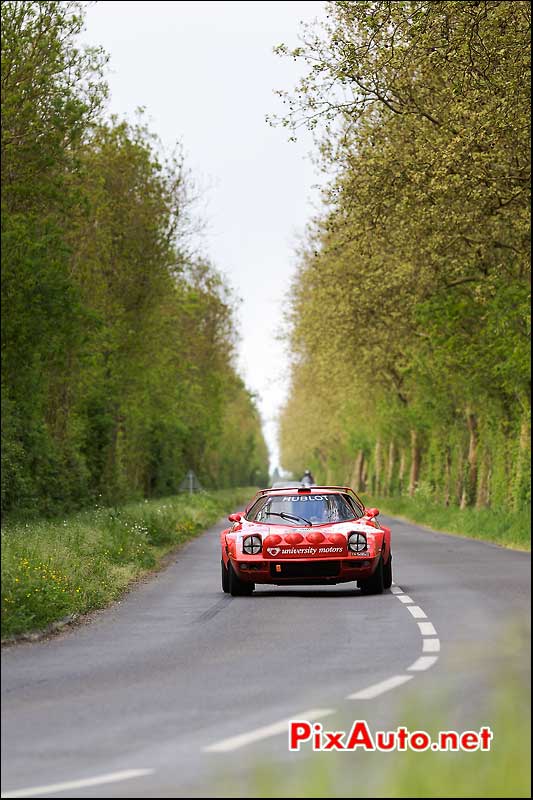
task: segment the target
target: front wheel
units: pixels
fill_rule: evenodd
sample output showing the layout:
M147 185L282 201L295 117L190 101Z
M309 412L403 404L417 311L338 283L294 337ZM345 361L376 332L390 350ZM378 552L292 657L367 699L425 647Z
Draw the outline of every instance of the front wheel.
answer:
M230 590L229 585L229 579L228 570L224 563L223 559L221 559L221 579L222 589L224 593L229 593Z
M392 555L393 554L389 553L389 557L387 562L383 568L383 581L384 589L390 589L392 582L393 578L392 573Z
M230 562L228 562L229 592L233 596L243 596L252 594L255 587L255 584L242 581L235 572Z
M384 571L382 558L380 557L378 564L374 572L369 579L358 581L358 586L363 594L379 594L383 593L384 587Z

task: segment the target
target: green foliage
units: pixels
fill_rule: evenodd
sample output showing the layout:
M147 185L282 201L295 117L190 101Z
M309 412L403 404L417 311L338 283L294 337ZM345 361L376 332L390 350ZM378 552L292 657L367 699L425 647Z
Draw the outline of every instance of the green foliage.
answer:
M290 352L294 354L292 388L281 422L283 464L292 472L309 463L318 480L345 482L378 495L414 494L423 485L430 500L445 506L524 509L530 501L530 428L529 91L523 79L529 68L529 4L508 2L470 3L447 1L439 3L332 2L326 23L306 31L303 45L291 54L310 67L289 104L285 124L296 129L304 123L317 131L324 168L332 176L325 194L327 209L310 227L291 297Z
M187 470L193 468L203 485L221 487L257 482L266 474L268 459L255 403L234 369L235 330L231 292L213 266L190 252L192 185L179 150L170 158L162 158L160 145L141 120L132 125L102 118L102 104L108 90L102 75L106 57L99 49L80 50L76 43L83 26L83 5L69 2L2 2L2 432L2 514L24 508L48 514L78 508L101 496L108 503L175 492Z
M174 496L159 500L144 501L114 508L99 507L60 519L48 520L22 519L4 524L2 531L2 631L4 637L39 629L70 614L83 613L106 605L122 593L129 583L145 571L158 565L163 555L215 522L224 513L237 510L252 494L253 488L241 488L200 494Z

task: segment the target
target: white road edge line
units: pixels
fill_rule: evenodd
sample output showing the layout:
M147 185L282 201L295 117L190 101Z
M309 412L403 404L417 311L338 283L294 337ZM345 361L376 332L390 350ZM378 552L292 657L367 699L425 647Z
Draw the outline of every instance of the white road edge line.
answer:
M403 594L398 594L400 595L396 595L397 599L401 602L405 604L410 604L414 603L414 602L410 596Z
M396 585L392 585L390 589L391 593L398 595L403 593L403 589L400 587Z
M308 721L313 721L331 714L335 713L335 709L312 709L302 712L293 714L289 717L280 721L251 731L246 733L227 738L203 748L203 752L228 752L272 736L288 732L288 726L290 722L295 719L302 719Z
M421 656L410 666L408 668L409 671L424 671L428 669L435 664L438 659L438 656Z
M431 622L417 622L418 626L420 630L421 636L436 636L437 634L436 630Z
M5 792L1 794L1 798L15 798L32 797L38 795L46 795L55 794L59 792L84 788L109 783L117 782L145 776L153 773L154 769L132 769L89 778L72 781Z
M407 606L407 609L411 614L414 618L427 618L427 616L423 610L418 606L414 605L415 606Z
M423 652L440 652L440 640L437 638L423 638Z
M413 675L397 675L354 693L347 696L346 699L357 700L372 699L411 680Z

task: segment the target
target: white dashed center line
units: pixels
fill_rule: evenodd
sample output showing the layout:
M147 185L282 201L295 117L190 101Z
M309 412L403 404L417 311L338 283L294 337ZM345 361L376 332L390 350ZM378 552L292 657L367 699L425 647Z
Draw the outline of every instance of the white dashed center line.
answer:
M437 635L435 628L431 622L417 622L421 636L433 638L422 638L422 653L440 653L440 641ZM396 591L394 593L398 600L407 606L408 610L415 619L428 618L421 607L413 604L414 602L411 597L404 593L401 587L396 585L393 587ZM438 656L421 656L408 668L408 672L415 671L423 671L429 669L438 660Z
M310 721L335 713L335 709L314 709L248 732L221 740L204 748L204 752L227 752L235 750L255 742L280 734L286 733L289 723L293 719L303 719ZM395 675L379 682L348 695L345 699L354 700L371 700L408 682L414 678L413 673L427 670L437 662L439 655L422 655L401 674ZM426 621L417 623L421 636L430 638L422 638L422 653L440 653L440 642L432 622ZM427 616L421 607L414 604L413 599L405 593L400 586L393 584L389 591L405 606L413 618L427 620Z
M440 652L440 640L437 638L424 638L423 641L423 652Z
M397 599L401 602L405 604L413 604L413 601L414 602L410 596L402 594L397 594Z
M421 656L407 669L410 671L424 671L428 669L435 664L438 659L438 656Z
M408 611L411 613L414 618L426 618L426 614L425 613L419 606L414 605L412 606L407 606Z
M287 732L290 721L294 719L301 719L312 722L328 715L335 713L335 709L313 709L294 714L290 717L270 725L258 728L246 733L227 738L203 748L204 752L226 752L234 750L269 737Z
M436 636L436 630L431 622L417 622L418 626L420 630L421 636Z
M392 677L352 694L348 695L346 699L359 700L363 700L372 699L405 683L412 679L413 675L396 675Z
M154 769L137 769L123 771L97 776L92 778L76 780L72 781L5 792L0 796L3 798L17 798L32 797L40 795L51 795L62 792L80 789L142 777L153 773Z

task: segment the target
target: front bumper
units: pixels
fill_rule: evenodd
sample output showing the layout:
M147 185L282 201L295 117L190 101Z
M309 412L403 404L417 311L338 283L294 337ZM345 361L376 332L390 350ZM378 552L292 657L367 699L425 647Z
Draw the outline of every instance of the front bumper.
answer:
M255 558L230 559L232 566L240 579L249 583L283 585L324 584L340 583L368 579L372 574L378 564L380 553L373 557L367 556L363 558L345 557L334 559L283 559L279 560Z

